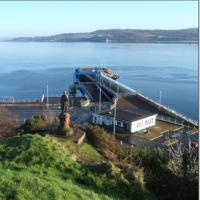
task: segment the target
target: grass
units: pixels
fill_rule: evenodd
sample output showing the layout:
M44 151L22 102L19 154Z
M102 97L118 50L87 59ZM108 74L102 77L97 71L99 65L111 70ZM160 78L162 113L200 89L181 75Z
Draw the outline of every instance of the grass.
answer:
M22 170L18 171L2 168L0 168L0 183L1 181L0 190L0 199L12 199L27 200L27 199L31 200L40 199L49 200L54 199L59 200L68 199L72 200L79 199L104 199L106 200L115 199L104 194L100 194L95 192L90 189L82 187L70 180L63 180L54 176L49 174L47 176L41 173L35 169L34 172L30 170Z
M180 126L166 122L157 120L156 123L155 127L149 129L148 133L140 132L136 133L135 135L139 137L147 139L152 140L157 137L162 136L164 132L169 131L173 131L179 128L181 128L181 126Z
M156 198L150 193L142 189L128 181L121 172L114 173L108 162L103 156L96 151L93 147L86 143L79 145L74 144L73 142L64 138L60 138L51 136L28 135L18 136L0 141L0 199L5 200L11 199L14 200L21 200L25 199L36 200L55 200L68 199L72 200L79 199L93 199L98 200L103 199L108 200L121 199L150 200Z
M84 142L79 145L75 145L72 141L68 140L65 139L67 138L56 137L52 139L54 140L53 141L59 145L60 144L69 154L73 155L74 159L75 159L84 164L89 164L94 163L92 164L97 164L103 161L104 159L102 155L93 148L90 144L84 143Z

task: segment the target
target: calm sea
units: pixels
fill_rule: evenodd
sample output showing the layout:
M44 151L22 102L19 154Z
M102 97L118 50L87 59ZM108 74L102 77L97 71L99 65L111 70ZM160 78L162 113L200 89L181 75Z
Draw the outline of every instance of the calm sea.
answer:
M196 120L198 119L198 48L197 44L121 44L85 43L38 43L30 42L26 43L8 42L0 42L0 96L13 96L16 98L39 98L45 91L45 82L48 81L49 85L49 93L53 95L59 94L72 83L74 69L78 67L95 66L107 66L120 75L120 81L150 97L158 101L159 97L159 90L163 91L161 102L166 105Z

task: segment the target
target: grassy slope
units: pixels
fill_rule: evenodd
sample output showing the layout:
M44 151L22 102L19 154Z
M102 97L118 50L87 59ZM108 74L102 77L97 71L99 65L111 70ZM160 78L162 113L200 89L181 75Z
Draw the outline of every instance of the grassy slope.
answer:
M93 164L94 166L99 164L104 158L88 144L84 143L78 146L74 144L70 141L66 141L66 139L47 136L45 138L38 135L25 135L3 140L0 144L0 199L35 199L57 199L55 200L64 199L123 199L149 199L153 199L151 195L136 188L131 189L130 194L125 194L130 190L128 181L120 178L109 176L107 171L101 172L89 169L87 166Z

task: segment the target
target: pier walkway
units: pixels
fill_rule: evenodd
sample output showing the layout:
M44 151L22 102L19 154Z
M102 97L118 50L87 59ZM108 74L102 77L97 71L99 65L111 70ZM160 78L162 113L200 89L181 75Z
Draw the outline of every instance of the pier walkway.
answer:
M101 88L101 101L112 101L116 97L129 95L133 95L134 96L143 104L149 105L151 107L157 110L158 115L158 119L164 121L168 122L185 127L198 127L198 122L191 119L179 113L172 109L167 106L161 104L144 95L133 89L118 81L107 76L102 72L101 68L92 68L87 71L87 67L86 69L79 69L79 68L75 70L74 81L74 83L78 89L81 88L83 89L85 93L92 97L91 100L98 102L100 99L100 89L98 88Z

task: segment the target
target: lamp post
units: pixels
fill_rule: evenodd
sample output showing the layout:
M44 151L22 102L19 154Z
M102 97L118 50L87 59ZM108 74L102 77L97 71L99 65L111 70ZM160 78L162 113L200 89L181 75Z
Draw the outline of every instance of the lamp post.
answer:
M114 111L113 124L113 135L115 135L115 130L116 116L116 112L117 102L117 98L114 99L114 103L115 107L114 105Z
M47 100L46 102L47 112L49 109L49 96L48 92L49 94L48 82L47 80L46 85Z
M101 85L99 88L99 113L101 110Z
M159 102L161 105L162 95L162 90L159 90Z
M162 97L162 92L163 91L159 90L159 111L160 109Z
M99 72L99 112L101 111L101 77L100 76L101 76Z
M115 135L116 130L115 129L116 117L117 103L119 95L119 91L118 84L117 82L117 94L114 100L114 111L113 124L113 135Z

